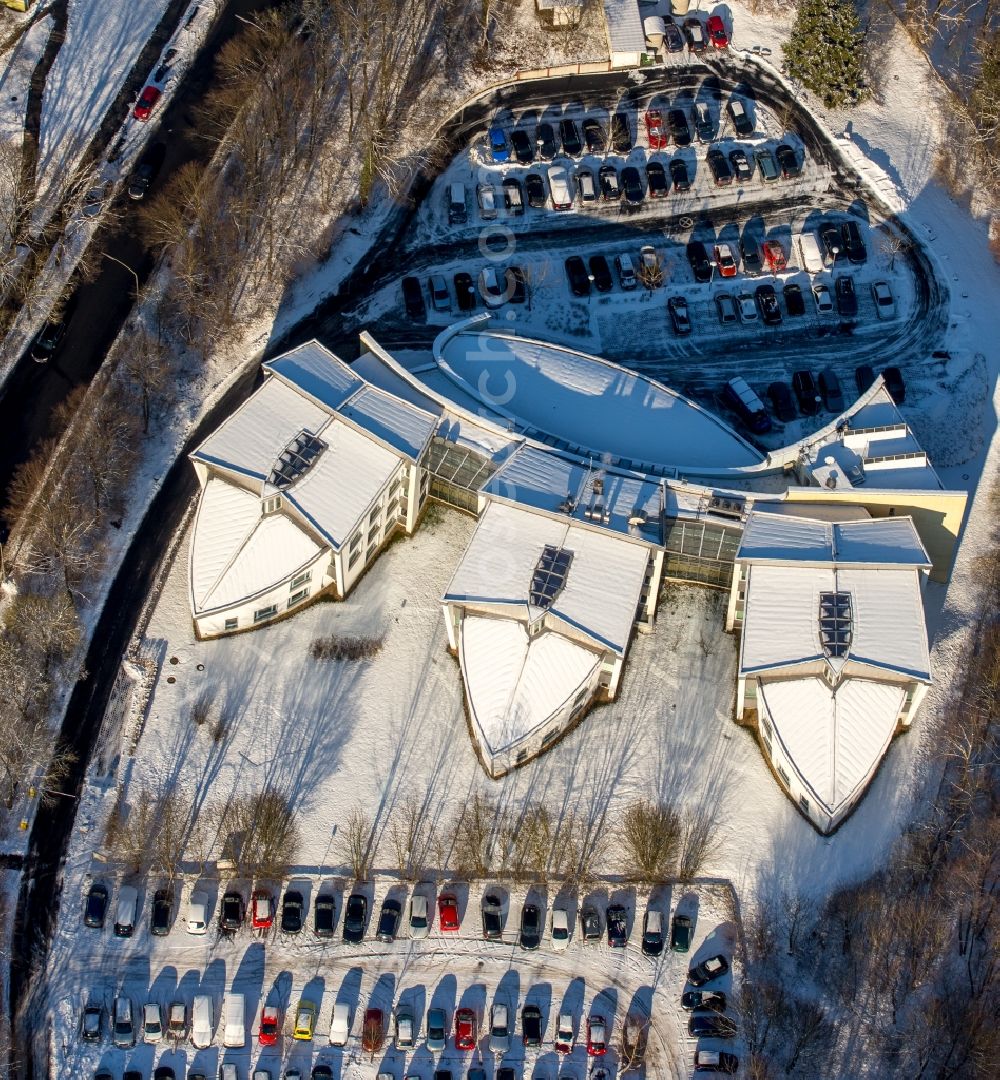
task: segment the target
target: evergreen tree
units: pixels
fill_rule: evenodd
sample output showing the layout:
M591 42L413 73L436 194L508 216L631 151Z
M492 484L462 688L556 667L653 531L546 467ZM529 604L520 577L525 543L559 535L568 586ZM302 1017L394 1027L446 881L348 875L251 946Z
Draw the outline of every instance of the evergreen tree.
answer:
M859 19L852 0L800 0L797 17L789 42L783 49L789 74L818 95L828 108L835 108L858 102L863 92L863 37L859 29Z

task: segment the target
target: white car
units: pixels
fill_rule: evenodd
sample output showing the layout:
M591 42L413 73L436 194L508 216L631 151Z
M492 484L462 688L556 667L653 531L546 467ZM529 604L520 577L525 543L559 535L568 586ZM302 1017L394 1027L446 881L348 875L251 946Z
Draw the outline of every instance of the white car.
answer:
M505 299L505 289L495 267L487 266L482 269L478 276L478 291L486 306L492 308L502 305Z
M204 935L207 931L208 896L199 890L191 893L188 903L186 926L188 934L199 935Z
M740 321L744 323L753 322L758 319L758 313L755 301L753 295L748 293L744 293L737 296L736 303Z
M568 947L570 939L570 926L568 912L563 908L554 908L551 917L551 932L552 946L555 951L563 951Z
M437 312L451 312L451 307L450 295L445 277L439 273L431 276L429 286L433 309Z
M883 319L893 317L896 312L895 302L888 283L884 281L878 281L873 283L871 287L878 317Z
M412 1049L415 1044L414 1023L414 1015L408 1011L402 1010L396 1012L395 1021L395 1048L401 1050Z
M507 1005L496 1003L492 1007L490 1025L489 1052L497 1054L505 1054L511 1049L511 1038L508 1017Z
M555 1049L557 1053L568 1054L572 1052L574 1041L574 1023L573 1014L559 1014L555 1042Z
M427 938L429 931L429 905L426 897L419 894L414 894L410 902L410 937L416 939Z
M487 184L480 184L477 188L477 198L481 217L485 220L494 220L497 216L497 211L496 192L494 186Z
M329 1040L331 1045L338 1046L343 1046L348 1042L350 1023L350 1012L349 1005L344 1002L338 1002L334 1005L331 1023Z
M150 1044L157 1044L162 1040L163 1032L161 1011L159 1003L146 1003L143 1007L143 1042Z
M824 284L813 284L812 290L817 309L820 314L824 314L831 313L834 308L833 301L828 287Z
M206 1049L212 1041L214 1024L213 1019L212 998L207 995L196 995L193 1000L191 1019L190 1041L196 1049Z

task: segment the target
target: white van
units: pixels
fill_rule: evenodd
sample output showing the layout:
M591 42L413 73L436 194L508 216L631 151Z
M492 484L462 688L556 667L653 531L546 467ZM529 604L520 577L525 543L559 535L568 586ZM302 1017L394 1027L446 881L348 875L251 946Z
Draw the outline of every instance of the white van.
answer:
M552 166L547 171L547 175L553 208L557 210L570 210L573 205L573 196L569 183L569 172L564 166Z
M245 1010L245 998L243 994L237 993L226 994L224 1009L223 1045L228 1048L241 1048L245 1045L246 1037Z
M821 250L815 234L811 231L803 231L797 238L797 244L802 266L809 274L816 274L822 271L825 265Z
M450 183L449 188L448 215L450 224L467 223L467 210L465 188L462 183Z
M208 897L204 892L196 891L189 896L186 925L188 934L204 935L207 930Z
M349 1004L342 1002L338 1002L334 1005L331 1023L329 1040L331 1045L338 1046L343 1046L348 1042L350 1023L350 1013Z
M205 1049L211 1044L213 1033L213 1019L212 998L207 995L198 995L194 997L192 1008L191 1043L197 1049Z
M119 890L114 927L114 934L119 937L129 937L133 935L136 923L138 902L138 890L132 886L122 886Z

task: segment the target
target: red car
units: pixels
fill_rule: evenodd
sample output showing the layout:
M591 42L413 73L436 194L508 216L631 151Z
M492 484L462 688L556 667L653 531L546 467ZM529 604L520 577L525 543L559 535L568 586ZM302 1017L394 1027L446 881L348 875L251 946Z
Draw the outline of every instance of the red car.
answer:
M587 1052L589 1056L603 1056L607 1049L607 1032L605 1020L602 1016L593 1015L588 1018L587 1027Z
M362 1047L364 1051L373 1054L379 1051L384 1039L384 1020L382 1010L375 1008L368 1008L365 1013L364 1022L362 1030Z
M668 145L669 135L663 125L663 119L661 111L657 109L649 109L644 116L644 120L647 132L648 144L651 150L665 149Z
M786 269L786 259L784 251L779 241L769 240L764 242L762 250L765 265L770 272L775 273L780 273Z
M161 95L161 90L154 86L149 85L144 88L134 109L134 116L137 121L147 122Z
M460 924L456 897L452 894L443 894L438 897L439 926L441 930L452 932L458 931Z
M736 275L737 271L737 264L730 245L726 243L721 243L716 245L714 251L715 261L721 277L731 277Z
M711 15L707 21L707 32L712 45L718 49L728 48L729 40L725 27L723 19L717 15Z
M456 1049L464 1051L474 1050L477 1043L477 1018L475 1012L469 1008L459 1008L455 1015L455 1043Z
M276 1006L266 1006L262 1009L259 1033L259 1045L264 1046L274 1045L277 1041L280 1028L280 1013Z
M256 890L252 896L252 929L269 929L273 926L274 916L274 906L272 898L266 890Z

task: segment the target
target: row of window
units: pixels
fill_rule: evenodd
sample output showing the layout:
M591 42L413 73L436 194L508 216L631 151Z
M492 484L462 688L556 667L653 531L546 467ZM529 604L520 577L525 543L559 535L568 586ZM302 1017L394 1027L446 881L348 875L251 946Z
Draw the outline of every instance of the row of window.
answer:
M772 761L781 780L788 790L791 786L791 780L788 772L780 763L774 762L772 742L772 726L766 718L760 717L759 728L768 756ZM810 812L810 803L806 797L800 795L798 803L803 813L808 817Z

